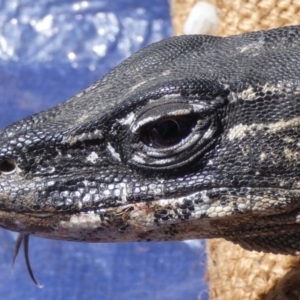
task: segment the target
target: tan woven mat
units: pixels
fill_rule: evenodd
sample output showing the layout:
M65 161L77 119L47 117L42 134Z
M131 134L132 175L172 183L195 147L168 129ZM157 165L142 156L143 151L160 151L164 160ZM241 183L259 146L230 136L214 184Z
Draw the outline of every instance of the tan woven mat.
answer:
M223 36L242 33L257 30L268 29L283 26L300 24L300 0L295 1L291 0L281 0L277 1L273 0L250 0L246 1L240 0L208 0L208 2L219 8L220 24L216 34ZM177 35L183 33L183 25L193 5L199 1L195 0L172 0L172 13L174 32Z

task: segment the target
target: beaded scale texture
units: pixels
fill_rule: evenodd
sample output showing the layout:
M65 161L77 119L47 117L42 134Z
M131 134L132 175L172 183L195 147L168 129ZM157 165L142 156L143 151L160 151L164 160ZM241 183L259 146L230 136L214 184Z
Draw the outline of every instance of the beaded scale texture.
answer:
M0 226L24 234L56 239L97 242L158 241L222 237L237 243L248 249L278 253L294 254L300 251L299 200L299 150L300 102L299 71L300 27L294 26L224 38L207 36L188 36L174 37L149 46L135 54L97 82L71 99L51 109L13 123L0 133Z

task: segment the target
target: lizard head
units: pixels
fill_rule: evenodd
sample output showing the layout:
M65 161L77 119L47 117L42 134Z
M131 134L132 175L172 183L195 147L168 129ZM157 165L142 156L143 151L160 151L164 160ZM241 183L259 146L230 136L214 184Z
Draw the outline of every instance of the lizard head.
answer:
M300 201L300 71L300 27L287 27L269 31L252 33L225 38L205 36L188 36L174 37L149 46L129 58L104 77L79 94L51 109L23 119L5 128L0 134L0 226L18 232L56 239L102 242L180 240L184 239L224 237L252 250L292 253L300 251L300 227L299 223Z

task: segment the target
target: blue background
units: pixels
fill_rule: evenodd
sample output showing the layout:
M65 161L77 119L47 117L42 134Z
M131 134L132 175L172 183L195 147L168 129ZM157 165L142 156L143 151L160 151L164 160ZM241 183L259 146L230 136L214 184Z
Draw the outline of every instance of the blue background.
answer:
M72 96L106 73L112 68L130 55L148 44L172 35L169 4L167 0L115 0L74 1L70 0L59 1L51 0L0 0L0 128L28 115L50 107ZM29 278L21 252L12 271L11 265L16 234L8 231L0 230L0 299L16 300L55 299L104 299L143 299L147 300L180 299L208 299L207 288L204 280L205 268L205 246L203 241L195 241L168 243L87 244L46 240L32 237L30 241L30 252L31 262L37 278L44 286L43 290L36 288Z

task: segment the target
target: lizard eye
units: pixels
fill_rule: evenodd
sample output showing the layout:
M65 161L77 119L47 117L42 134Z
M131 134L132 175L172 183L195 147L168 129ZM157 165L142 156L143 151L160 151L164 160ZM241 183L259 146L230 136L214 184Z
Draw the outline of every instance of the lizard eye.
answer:
M196 124L196 120L189 118L180 116L182 117L174 117L166 118L162 120L158 120L158 121L148 126L142 131L141 135L141 139L143 143L150 147L158 148L165 147L170 147L175 145L179 143L189 135L193 131Z
M3 174L8 174L12 173L15 169L16 168L16 164L13 160L9 159L7 159L0 162L0 172L5 173Z
M155 169L164 171L169 168L181 168L189 165L206 152L218 137L218 133L220 128L219 121L215 106L211 103L207 101L184 102L182 96L175 96L165 99L165 102L154 101L139 109L135 114L131 113L118 121L123 125L128 138L126 146L120 149L125 160L130 164L138 167ZM219 104L223 105L224 101Z

